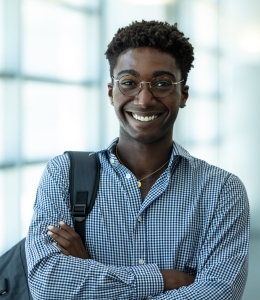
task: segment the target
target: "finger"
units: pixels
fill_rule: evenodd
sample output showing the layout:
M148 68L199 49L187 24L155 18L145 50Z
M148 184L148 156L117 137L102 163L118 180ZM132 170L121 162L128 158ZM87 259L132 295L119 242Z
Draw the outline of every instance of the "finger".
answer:
M68 231L66 231L62 228L60 229L54 226L49 226L47 227L49 231L48 230L47 234L53 237L57 238L57 235L70 242L74 247L79 247L80 249L80 246L78 245L81 240L77 233L75 235L75 231L68 226L70 225L65 225L71 229Z
M69 255L80 258L85 259L89 259L90 257L87 252L85 248L84 251L75 251L75 248L71 250L66 249L61 245L56 242L51 243L56 246L60 249L61 249L61 250L64 255ZM55 235L54 233L53 235Z
M69 225L62 221L60 221L59 224L62 229L67 232L76 239L77 242L80 250L84 252L86 251L85 247L78 233L69 226Z
M53 238L56 242L72 255L76 257L78 256L77 252L74 246L73 242L63 237L59 234L53 233L55 232L48 231L47 234ZM62 231L61 229L59 233Z
M67 238L69 238L70 234L62 229L59 228L54 226L48 226L47 228L49 232L55 233L56 234L66 239Z
M85 259L90 258L87 252L82 243L81 238L78 243L75 237L66 232L65 234L65 238L62 236L64 233L62 229L54 228L52 228L53 231L48 230L47 234L51 236L54 240L58 242L60 246L64 249L71 255L75 257L77 257ZM79 243L81 243L82 247L80 247ZM51 228L51 226L48 227Z
M59 224L62 229L67 232L73 235L75 232L75 230L73 229L67 224L63 221L60 221Z
M61 221L60 220L59 224L62 229L67 232L71 235L79 240L81 240L81 239L78 233L67 224L65 222Z
M69 256L70 254L71 253L62 247L62 246L55 242L56 243L52 243L59 248L62 252L64 255Z
M78 257L85 259L90 258L82 241L79 235L68 225L64 222L60 222L61 229L58 228L54 226L48 226L49 231L46 233L49 235L55 240L67 251L73 256Z

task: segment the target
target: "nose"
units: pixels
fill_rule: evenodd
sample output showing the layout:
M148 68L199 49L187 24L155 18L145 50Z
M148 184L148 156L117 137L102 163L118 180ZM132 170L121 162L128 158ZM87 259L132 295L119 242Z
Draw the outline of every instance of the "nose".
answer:
M141 90L139 92L135 97L134 100L134 104L141 106L142 108L146 108L153 105L157 101L151 92L149 85L149 82L142 82L141 86Z

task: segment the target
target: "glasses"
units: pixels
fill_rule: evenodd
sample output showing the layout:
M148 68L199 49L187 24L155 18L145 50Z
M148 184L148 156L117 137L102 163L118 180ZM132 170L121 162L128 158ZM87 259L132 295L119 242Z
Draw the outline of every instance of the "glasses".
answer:
M170 78L163 76L159 76L154 78L149 82L142 81L137 77L133 75L129 74L128 74L123 76L119 79L114 79L116 78L112 77L117 83L118 81L118 86L121 93L126 96L133 97L138 95L142 89L143 88L143 84L145 83L149 84L149 87L150 91L154 97L159 97L161 98L166 97L173 91L174 87L175 86L185 80L183 80L176 82L172 81Z

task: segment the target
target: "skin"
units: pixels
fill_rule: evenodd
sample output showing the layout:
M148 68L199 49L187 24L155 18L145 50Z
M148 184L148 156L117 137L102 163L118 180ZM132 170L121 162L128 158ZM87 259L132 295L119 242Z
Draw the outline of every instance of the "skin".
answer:
M115 112L120 124L120 130L118 146L118 154L123 164L135 174L136 178L140 179L155 171L170 159L172 148L172 142L173 126L177 117L179 109L184 107L188 97L188 86L180 84L176 85L171 94L164 98L157 98L152 95L147 84L144 84L142 89L136 97L127 97L121 93L116 82L108 84L108 95L111 103L114 107ZM117 79L123 74L131 72L135 74L143 81L150 81L159 72L169 77L176 82L182 79L180 70L177 66L175 59L172 55L150 47L139 47L141 48L129 49L121 53L114 71L113 77ZM69 226L62 221L59 228L52 226L48 227L48 234L54 239L64 255L70 255L84 259L90 258L78 234ZM160 270L164 280L164 291L175 289L192 284L196 277L177 270ZM145 198L153 184L167 167L167 165L154 174L142 181L140 192L143 200ZM154 120L147 122L142 122L134 118L132 114L136 114L140 116L158 116Z
M113 105L120 125L120 130L118 148L118 155L123 164L135 174L136 178L141 179L161 167L170 157L172 149L172 142L173 126L178 114L179 109L184 107L188 97L188 86L176 85L170 95L164 98L157 98L153 96L149 89L148 84L144 84L142 89L136 97L129 97L122 95L116 82L114 85L108 83L108 94L110 101ZM129 73L129 69L137 75L143 81L149 81L160 72L164 75L169 77L176 82L181 80L181 73L176 64L175 58L170 54L148 47L139 47L141 48L129 49L121 53L114 71L113 77L117 79L124 74L123 72ZM167 165L158 172L142 181L141 193L143 200L154 183L167 167ZM132 113L142 116L146 116L159 115L154 121L144 122L137 120L132 116Z

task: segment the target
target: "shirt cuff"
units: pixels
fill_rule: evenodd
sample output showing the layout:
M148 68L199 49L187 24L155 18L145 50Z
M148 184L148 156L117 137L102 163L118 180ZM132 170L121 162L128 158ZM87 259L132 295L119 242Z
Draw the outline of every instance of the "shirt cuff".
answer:
M161 273L157 265L155 264L146 264L148 265L136 266L132 267L133 272L135 276L136 282L136 293L137 299L141 299L151 296L149 297L154 296L163 293L164 289L164 281Z

